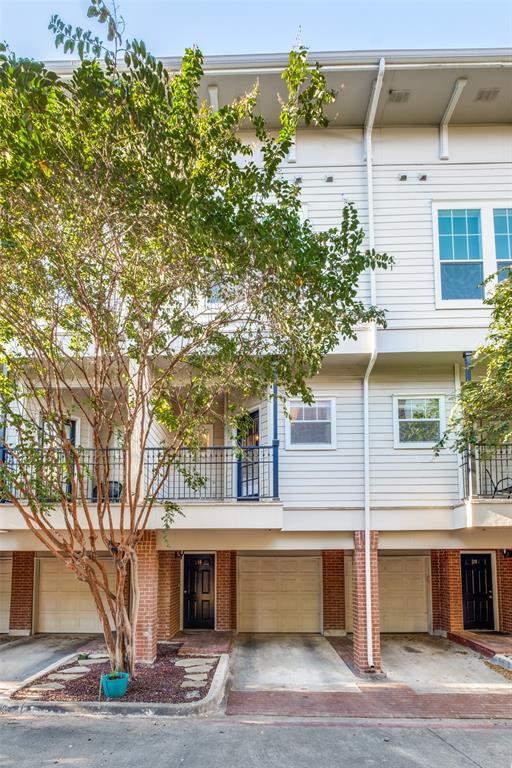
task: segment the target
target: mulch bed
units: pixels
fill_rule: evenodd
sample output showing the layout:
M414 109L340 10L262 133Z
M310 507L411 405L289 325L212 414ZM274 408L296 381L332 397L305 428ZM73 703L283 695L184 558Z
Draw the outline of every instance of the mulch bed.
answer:
M152 665L137 664L137 678L129 683L127 692L121 701L128 702L169 703L181 703L201 700L188 698L186 694L195 689L180 687L186 675L185 668L174 664L184 656L178 656L179 646L162 644L158 646L156 661ZM58 682L64 685L64 689L54 690L37 690L37 699L43 701L68 701L73 702L98 701L100 680L101 674L110 672L110 665L107 659L104 663L92 664L89 672L79 679L67 681L52 681L48 675L40 678L12 694L12 699L21 700L34 700L34 691L30 691L32 686L45 683ZM209 690L218 661L217 659L208 675L206 685L196 687L200 694L200 698L204 698ZM51 674L59 672L56 668ZM105 701L103 693L100 700ZM69 668L70 664L66 664L64 668Z

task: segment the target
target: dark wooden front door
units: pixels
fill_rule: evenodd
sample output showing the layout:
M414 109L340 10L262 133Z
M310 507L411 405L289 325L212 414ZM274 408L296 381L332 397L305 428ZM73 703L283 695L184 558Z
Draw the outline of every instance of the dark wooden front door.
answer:
M214 581L214 554L197 555L184 555L184 629L214 629L215 586Z
M461 557L463 604L464 628L469 630L476 629L485 629L490 630L494 629L494 620L493 599L491 554L463 554Z

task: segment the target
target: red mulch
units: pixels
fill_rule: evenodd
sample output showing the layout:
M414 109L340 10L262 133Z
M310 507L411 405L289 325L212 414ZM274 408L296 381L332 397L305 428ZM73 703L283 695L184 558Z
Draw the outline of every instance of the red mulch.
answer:
M160 644L158 648L156 661L150 665L138 664L136 680L130 681L127 692L122 698L122 702L175 703L181 703L201 700L187 698L185 694L197 689L203 699L209 690L217 664L216 662L207 676L207 684L193 688L180 688L186 674L184 667L174 665L176 660L184 658L178 655L179 648L175 645ZM57 682L64 685L64 689L54 690L42 690L37 692L37 699L44 701L98 701L100 678L101 674L110 672L110 663L106 662L91 665L90 672L75 680L67 681L51 681L47 675L16 691L11 698L19 700L34 699L34 693L28 693L31 686L51 682ZM55 669L51 674L56 674L59 670ZM103 693L100 700L105 701ZM72 665L66 664L65 669Z

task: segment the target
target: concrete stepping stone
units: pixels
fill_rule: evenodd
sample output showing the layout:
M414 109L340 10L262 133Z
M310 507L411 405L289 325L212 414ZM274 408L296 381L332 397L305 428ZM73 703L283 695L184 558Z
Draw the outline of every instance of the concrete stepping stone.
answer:
M176 666L186 667L187 666L200 666L213 665L218 658L201 658L190 658L180 659L175 662Z
M211 671L212 667L186 667L185 670L187 674L207 674Z
M190 680L185 680L185 681L181 683L181 688L193 688L197 689L199 687L203 687L205 683L202 683Z
M80 659L80 665L88 666L90 665L103 664L107 661L106 660L105 658L99 658L97 659L90 658L86 659Z
M84 675L83 673L73 674L54 673L47 676L49 680L71 681L82 678Z
M70 667L63 668L58 670L60 674L69 674L86 673L90 672L90 668L83 666L77 664L77 665Z
M30 693L34 691L44 691L61 690L66 687L60 683L56 682L52 682L50 683L45 683L31 686L27 692Z
M186 680L190 680L200 682L206 682L208 676L204 675L194 674L187 674L185 678Z
M89 659L95 659L108 660L108 654L104 652L93 652L91 653L90 654Z

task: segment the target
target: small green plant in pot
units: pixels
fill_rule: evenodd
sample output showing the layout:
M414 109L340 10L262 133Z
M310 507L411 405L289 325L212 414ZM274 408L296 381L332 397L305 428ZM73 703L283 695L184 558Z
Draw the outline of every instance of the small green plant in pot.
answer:
M129 678L128 673L124 672L113 671L109 673L102 674L101 679L101 684L104 695L108 698L120 698L125 695L128 686Z

